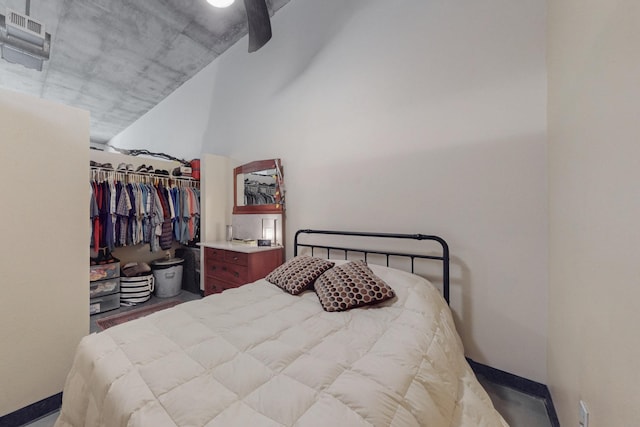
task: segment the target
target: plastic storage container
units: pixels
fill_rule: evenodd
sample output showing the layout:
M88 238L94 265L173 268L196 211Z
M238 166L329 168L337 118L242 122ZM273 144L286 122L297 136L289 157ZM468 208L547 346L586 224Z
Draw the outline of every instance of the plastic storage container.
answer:
M97 265L90 265L90 281L95 281L115 278L120 276L120 262L113 262L113 263Z
M93 298L101 296L108 295L119 292L120 290L120 278L113 278L115 279L110 279L92 282L90 282L90 298Z
M151 266L155 282L155 296L162 298L172 297L179 294L181 289L183 266L184 259L178 258L172 258L153 261Z
M91 315L107 311L116 309L120 307L120 297L119 293L115 293L110 295L90 299L90 313Z

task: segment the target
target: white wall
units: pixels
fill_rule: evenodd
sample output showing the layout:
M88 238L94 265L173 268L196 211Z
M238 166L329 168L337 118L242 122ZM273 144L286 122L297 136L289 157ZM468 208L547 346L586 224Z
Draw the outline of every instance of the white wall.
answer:
M89 330L89 289L88 246L90 235L88 215L89 200L88 171L89 116L87 112L0 89L0 156L2 163L0 170L2 205L0 212L0 234L3 244L0 249L0 279L2 294L0 301L0 417L62 391L78 342Z
M190 143L202 145L203 151L246 161L277 157L283 160L287 190L287 234L290 243L296 229L304 227L434 233L449 240L453 257L452 304L468 356L478 361L544 383L546 379L547 297L546 77L545 64L545 4L536 0L514 2L503 0L445 2L412 0L396 3L379 0L295 0L279 11L273 19L274 37L261 51L247 55L246 37L197 76L200 92L212 95L207 127ZM172 112L178 124L193 87L180 89L157 108ZM151 111L145 127L164 126L150 118L162 114Z
M202 221L201 238L202 241L221 241L226 239L226 225L232 224L233 192L233 169L235 164L232 160L225 157L208 154L204 154L201 159L202 175L201 182L202 186L201 199Z
M549 157L550 179L550 289L548 366L550 387L561 425L578 426L578 401L585 400L590 411L590 426L640 426L640 342L638 328L640 321L639 251L640 233L640 123L638 116L640 109L640 49L640 3L635 0L621 0L614 2L585 2L577 0L549 1Z
M213 98L212 93L215 82L214 76L217 64L215 61L171 94L164 100L119 134L112 138L109 143L114 146L127 149L147 149L151 151L165 153L178 158L189 160L200 157L205 131L208 125L210 111Z

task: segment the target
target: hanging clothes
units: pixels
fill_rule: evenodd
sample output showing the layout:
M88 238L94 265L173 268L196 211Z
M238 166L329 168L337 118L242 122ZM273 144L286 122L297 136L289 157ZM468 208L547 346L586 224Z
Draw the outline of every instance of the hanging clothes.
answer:
M171 213L168 198L168 194L165 188L161 184L157 189L163 212L163 219L161 228L161 232L159 240L159 244L162 250L166 250L170 249L173 241L173 233L171 219Z
M105 247L111 250L117 247L143 244L149 244L151 251L169 250L174 240L183 243L191 242L199 232L200 194L197 181L165 178L156 178L141 174L129 173L98 172L94 170L90 186L90 203L91 245L94 250Z
M100 212L97 199L98 199L97 192L97 185L93 182L89 184L91 189L90 198L90 213L91 229L92 233L91 238L91 245L94 251L98 252L99 248L100 224Z

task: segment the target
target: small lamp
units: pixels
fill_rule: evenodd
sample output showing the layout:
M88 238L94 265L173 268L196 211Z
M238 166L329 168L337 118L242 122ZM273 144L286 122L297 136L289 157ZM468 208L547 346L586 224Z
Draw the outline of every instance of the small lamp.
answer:
M276 219L264 218L262 220L262 240L268 240L270 245L275 245L276 241Z

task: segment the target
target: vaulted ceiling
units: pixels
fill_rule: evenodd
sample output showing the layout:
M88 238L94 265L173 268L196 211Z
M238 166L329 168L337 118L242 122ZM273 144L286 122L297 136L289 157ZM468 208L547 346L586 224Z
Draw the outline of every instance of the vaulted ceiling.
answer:
M40 72L0 59L0 87L63 103L91 111L91 141L103 144L123 130L248 33L243 1L238 0L230 7L223 9L214 8L204 0L33 0L30 4L30 16L44 24L47 32L51 34L51 56ZM8 7L20 13L25 13L26 0L0 0L0 14L4 15ZM271 16L290 0L266 0Z

